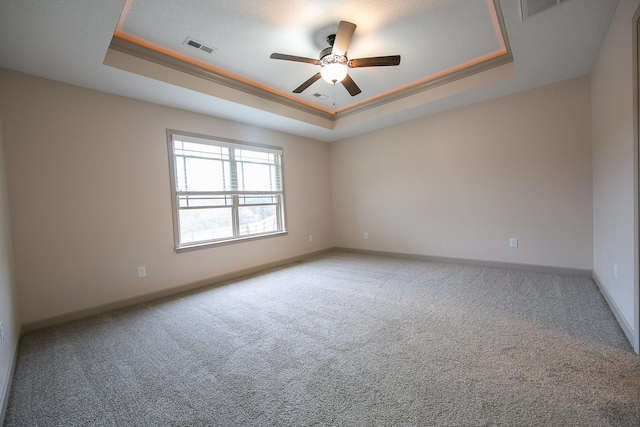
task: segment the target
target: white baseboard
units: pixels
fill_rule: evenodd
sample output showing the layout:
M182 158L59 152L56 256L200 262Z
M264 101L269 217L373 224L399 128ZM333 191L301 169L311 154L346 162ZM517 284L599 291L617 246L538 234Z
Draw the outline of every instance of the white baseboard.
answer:
M596 272L594 270L592 277L609 306L621 327L627 338L632 345L635 341L635 333L633 328L622 313L615 301L605 286L603 285Z
M5 382L4 382L2 390L2 394L0 396L0 426L4 425L4 421L6 412L8 407L9 399L10 392L16 365L18 352L20 343L20 339L22 331L20 331L14 347Z
M348 252L387 256L426 261L473 265L489 267L512 269L554 274L574 275L584 277L592 277L592 270L563 267L550 266L491 261L445 257L426 255L399 253L337 247L333 250Z

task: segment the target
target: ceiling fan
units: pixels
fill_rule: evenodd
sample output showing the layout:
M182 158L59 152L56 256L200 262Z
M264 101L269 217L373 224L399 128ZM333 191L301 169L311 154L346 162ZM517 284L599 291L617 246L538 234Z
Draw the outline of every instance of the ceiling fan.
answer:
M327 37L328 47L321 51L318 60L314 59L278 53L271 54L270 59L276 59L307 63L321 66L321 70L295 89L292 93L301 93L322 77L325 81L335 84L340 82L353 97L362 91L348 74L348 68L354 68L384 66L397 66L400 62L400 55L385 56L354 59L350 60L347 56L347 49L355 31L357 25L346 21L340 21L336 34L332 34Z

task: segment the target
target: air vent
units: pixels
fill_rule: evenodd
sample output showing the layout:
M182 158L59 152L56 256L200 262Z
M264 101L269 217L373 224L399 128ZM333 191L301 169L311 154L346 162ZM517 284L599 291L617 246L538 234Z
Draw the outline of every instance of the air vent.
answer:
M522 19L524 20L536 14L565 2L566 0L521 0Z
M215 47L209 46L194 39L190 37L189 37L185 40L184 44L205 52L209 54L210 54L214 53L217 49Z
M311 96L313 96L322 100L325 100L329 98L329 96L319 93L315 93Z
M187 44L191 46L197 48L195 49L199 49L203 46L201 44L193 40L188 40Z

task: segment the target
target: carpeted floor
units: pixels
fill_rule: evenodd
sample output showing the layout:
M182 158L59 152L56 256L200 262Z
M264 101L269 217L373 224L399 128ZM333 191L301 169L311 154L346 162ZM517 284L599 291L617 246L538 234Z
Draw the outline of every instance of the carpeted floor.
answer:
M112 426L262 425L509 426L640 426L640 357L634 354L593 281L586 278L333 252L308 261L217 287L106 314L23 335L5 426L107 425Z

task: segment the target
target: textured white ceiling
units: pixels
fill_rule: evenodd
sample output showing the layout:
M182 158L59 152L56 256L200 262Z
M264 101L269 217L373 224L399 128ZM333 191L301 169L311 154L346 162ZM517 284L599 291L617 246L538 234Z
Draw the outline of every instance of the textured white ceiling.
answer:
M104 58L124 5L125 0L58 0L54 2L35 0L0 0L0 67L124 96L262 126L327 141L334 140L480 101L590 73L618 0L569 0L522 22L519 0L500 0L501 6L517 70L514 77L461 93L368 120L354 121L329 129L151 79L102 65ZM400 67L354 70L352 75L366 94L385 90L390 86L418 78L495 47L495 30L486 23L487 0L406 0L384 1L346 0L268 1L217 1L187 0L176 2L161 0L133 0L123 23L123 29L175 49L187 49L182 43L188 35L219 49L211 58L216 65L283 91L291 91L314 73L313 65L267 59L270 53L275 52L314 57L322 46L324 37L337 27L338 20L349 20L359 25L348 53L351 57L402 54ZM318 82L305 93L325 92L326 83ZM343 87L338 102L350 102Z

